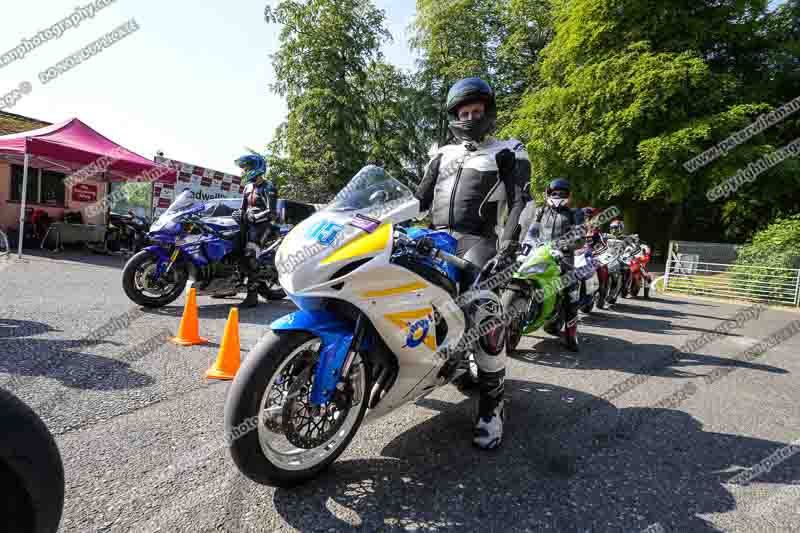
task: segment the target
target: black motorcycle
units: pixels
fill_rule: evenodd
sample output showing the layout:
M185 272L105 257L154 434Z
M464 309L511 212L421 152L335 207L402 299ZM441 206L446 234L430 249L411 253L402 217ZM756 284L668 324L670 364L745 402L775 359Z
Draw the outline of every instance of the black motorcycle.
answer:
M126 214L110 212L108 218L108 223L102 248L94 250L99 253L109 253L125 251L129 254L135 254L142 250L148 243L148 233L151 223L149 219L135 214L131 209Z

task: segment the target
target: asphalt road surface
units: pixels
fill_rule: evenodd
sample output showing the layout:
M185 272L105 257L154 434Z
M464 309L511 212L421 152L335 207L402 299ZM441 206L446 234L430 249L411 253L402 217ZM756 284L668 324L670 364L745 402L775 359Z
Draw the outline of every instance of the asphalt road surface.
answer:
M0 382L36 409L56 436L65 464L67 492L63 532L126 531L168 532L243 531L522 531L617 532L800 531L800 452L800 448L785 448L800 438L799 334L755 357L741 358L746 349L800 318L799 313L771 309L694 352L669 360L677 347L710 331L746 307L660 295L649 301L631 300L581 320L582 353L573 356L544 334L523 338L521 349L509 362L507 389L509 405L505 439L500 451L482 452L471 447L472 401L450 385L360 430L344 455L319 479L293 491L260 486L239 475L222 444L222 413L228 382L206 382L204 372L214 361L230 306L240 301L199 298L201 334L213 343L188 349L162 342L165 335L177 331L184 299L162 310L141 310L126 299L120 284L122 260L94 257L90 262L71 262L66 254L57 260L38 258L0 270ZM273 319L293 310L291 302L283 301L240 312L243 358ZM783 461L762 462L777 451Z

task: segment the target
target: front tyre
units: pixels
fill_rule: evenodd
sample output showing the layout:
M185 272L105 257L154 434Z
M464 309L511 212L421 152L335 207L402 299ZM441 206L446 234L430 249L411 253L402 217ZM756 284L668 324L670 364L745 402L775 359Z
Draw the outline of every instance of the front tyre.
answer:
M159 261L159 257L148 250L143 250L129 259L123 270L122 283L126 295L134 302L140 305L151 308L162 307L171 303L178 298L184 289L188 278L188 272L181 265L174 265L168 275L158 278L154 277Z
M316 409L308 400L319 355L320 339L305 331L269 331L249 353L231 385L226 400L224 418L225 435L230 438L230 452L236 466L245 476L258 483L280 487L291 487L315 478L344 451L358 429L366 412L371 379L367 368L357 355L350 372L350 377L340 397Z
M633 298L638 298L641 286L639 281L637 280L638 281L634 281L631 283L630 296Z
M505 290L502 296L502 308L506 316L512 317L506 326L506 343L507 353L514 352L521 339L528 306L528 302L521 292L514 290Z
M599 295L596 302L597 308L602 310L606 307L608 298L609 286L608 280L607 282L601 284L599 291Z
M54 438L40 417L27 405L11 393L0 388L0 425L3 429L3 436L0 440L0 496L0 531L7 533L57 533L63 510L65 489L64 472L61 456Z

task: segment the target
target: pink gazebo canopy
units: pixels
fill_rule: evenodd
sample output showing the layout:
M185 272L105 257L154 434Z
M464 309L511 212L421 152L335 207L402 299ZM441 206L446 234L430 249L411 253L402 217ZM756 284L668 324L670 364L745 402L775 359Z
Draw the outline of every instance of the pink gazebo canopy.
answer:
M148 171L159 169L158 181L173 182L177 179L176 170L167 168L126 149L105 137L78 119L73 118L64 122L38 129L0 137L0 157L11 162L22 164L25 154L29 154L30 167L63 171L67 169L75 171L105 157L112 158L110 164L105 165L105 179L113 181L146 181L147 177L141 175Z

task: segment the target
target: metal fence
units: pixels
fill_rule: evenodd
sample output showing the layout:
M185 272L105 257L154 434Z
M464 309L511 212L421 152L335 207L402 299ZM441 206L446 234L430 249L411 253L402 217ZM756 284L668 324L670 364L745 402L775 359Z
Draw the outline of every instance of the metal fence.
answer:
M800 269L785 268L736 264L738 246L729 244L675 241L670 241L664 279L664 289L667 291L737 300L762 301L795 306L800 305Z

